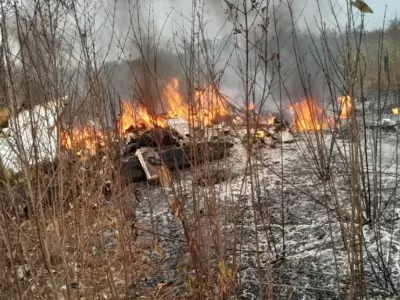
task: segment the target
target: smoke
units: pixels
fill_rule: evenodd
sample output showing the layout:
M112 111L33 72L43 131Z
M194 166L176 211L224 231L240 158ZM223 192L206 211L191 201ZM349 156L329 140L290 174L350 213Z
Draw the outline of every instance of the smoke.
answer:
M174 0L132 1L126 0L113 1L99 0L93 2L75 1L74 11L67 4L59 16L60 31L59 35L68 51L68 64L72 74L86 72L81 66L82 54L81 35L83 30L95 48L96 58L102 65L102 70L116 99L143 99L156 113L162 110L161 87L173 77L181 79L181 91L185 94L185 71L182 65L187 65L190 53L176 52L176 47L181 47L184 39L188 39L193 20L197 21L198 15L192 16L192 1ZM252 11L247 18L252 25L249 32L250 44L249 61L250 59L251 95L257 103L266 102L264 106L265 110L276 110L280 102L288 103L311 94L323 102L325 91L324 75L316 60L323 52L319 30L316 25L320 17L316 0L300 1L302 0L273 1L261 0L259 7L269 6L261 16ZM195 47L199 54L196 62L203 66L202 72L205 80L216 79L208 74L207 64L213 66L221 81L221 92L240 105L245 97L243 75L245 68L244 56L245 42L243 34L244 17L230 13L225 0L205 0L203 8L203 30L196 28L195 33L206 39ZM274 53L279 53L281 69L281 84L279 88L276 64L269 62L266 69L261 63L270 59ZM327 24L334 15L326 1L321 1L321 13ZM24 14L33 16L36 8L31 5L32 0L23 0ZM261 26L267 18L269 23L266 35ZM77 90L84 90L84 81L80 81ZM243 1L229 0L236 5L243 5ZM238 34L233 34L234 29L243 31ZM248 8L253 1L247 0ZM292 35L296 31L296 40Z
M133 84L135 97L143 99L158 112L162 109L159 94L162 85L173 77L184 79L186 74L182 64L187 67L190 53L176 53L176 47L182 46L185 40L189 39L192 22L198 22L194 32L200 35L200 44L196 45L196 61L200 66L204 81L216 80L207 67L211 66L220 77L220 90L233 103L242 106L245 98L244 78L245 66L245 40L243 36L244 16L229 9L226 0L205 0L193 16L193 9L191 1L175 0L154 0L153 5L144 5L127 8L129 0L118 2L116 11L118 21L115 26L119 36L115 39L128 41L121 47L122 52L112 51L112 53L128 53L131 66L122 76L115 72L111 79L114 85L120 85L118 90L124 98L128 97L126 87ZM326 77L321 66L324 52L321 23L328 27L334 25L336 18L341 18L331 2L314 0L302 1L298 0L274 1L259 1L258 14L255 9L248 14L250 46L248 56L250 64L249 70L250 82L250 97L258 104L263 103L263 110L277 112L281 106L286 107L292 102L312 96L322 103L330 97L326 83ZM144 44L150 43L154 46L153 50L141 51L134 41ZM122 70L125 63L117 54L114 58L109 55L108 59L116 61ZM109 34L103 34L102 44L110 45ZM230 2L239 7L243 7L243 0L238 1L232 0ZM326 33L323 38L331 44L332 35ZM154 74L160 80L157 84L151 82ZM132 11L135 11L136 23L132 24ZM121 87L121 77L129 80ZM279 61L270 60L279 53ZM253 1L247 0L247 7L251 7ZM198 18L203 19L200 31ZM331 48L331 55L336 55L335 49ZM181 92L186 92L183 83ZM261 27L267 25L267 32ZM154 52L157 47L157 60ZM235 30L241 32L234 35ZM265 10L259 9L267 6Z
M270 111L277 111L283 101L283 107L302 98L313 96L321 102L325 102L329 96L325 81L326 77L321 66L324 52L321 23L328 29L336 25L336 20L344 17L338 13L339 7L335 6L335 2L314 0L302 1L298 0L278 1L266 1L258 1L259 12L251 11L248 16L248 22L251 26L249 31L250 47L248 55L250 63L249 71L250 81L250 97L254 99L256 103L263 103L263 109ZM199 57L198 63L204 66L211 64L215 69L216 73L221 74L220 91L231 99L231 102L242 105L245 96L244 92L245 52L245 40L243 36L244 16L229 9L226 1L222 0L203 1L202 14L204 30L195 29L204 39L197 48ZM188 37L191 22L199 16L192 17L192 5L191 1L175 0L166 1L156 0L154 6L158 8L155 12L157 19L157 28L162 29L160 46L164 46L176 37L172 33ZM280 76L278 76L277 63L270 60L273 55L279 53ZM328 44L332 45L333 36L325 32L324 39ZM239 7L243 7L243 0L230 2ZM268 19L268 28L267 32L261 28ZM247 0L247 7L251 7L253 1ZM263 65L264 60L269 60L266 69ZM330 48L331 55L336 55L334 48ZM236 30L241 32L237 34L232 34ZM259 9L267 6L265 10ZM186 32L181 29L186 27Z
M58 96L57 89L59 85L58 78L64 78L64 70L54 63L53 57L58 57L62 52L65 45L58 35L53 33L49 25L48 12L45 12L41 15L40 22L38 17L34 15L32 6L27 6L16 10L14 6L9 8L8 15L5 21L7 32L7 43L10 50L10 62L12 67L12 85L7 88L13 88L13 94L16 98L7 96L2 101L6 102L10 106L21 106L22 104L27 107L45 102L55 100ZM5 68L5 58L0 68ZM19 17L17 23L16 14L17 12ZM3 80L8 77L3 74ZM6 42L2 36L2 42Z
M333 45L333 35L329 34L329 24L335 24L335 8L330 6L328 1L322 2L317 6L317 0L304 1L275 1L261 2L258 8L262 8L259 13L251 12L248 16L248 23L253 25L248 34L250 41L248 58L250 62L249 66L250 86L250 101L254 100L256 104L263 104L264 110L277 112L281 106L284 108L289 106L291 102L295 102L306 97L315 97L321 104L331 98L328 92L324 71L322 66L324 54L324 40L328 45ZM245 43L243 25L245 21L243 15L231 13L230 23L222 28L226 35L221 39L229 41L217 66L221 68L225 68L225 61L229 60L229 66L224 70L223 83L223 90L239 103L245 99L243 79L243 75L245 68ZM331 46L329 55L338 56L337 51ZM218 11L219 5L214 2L214 11ZM229 35L234 30L240 31L235 35ZM326 26L326 31L322 30L321 25ZM238 1L235 5L240 5L243 1ZM249 8L252 1L248 1Z
M271 91L271 100L279 99L288 105L292 102L296 102L300 99L314 97L321 103L325 102L330 96L327 88L324 61L325 52L324 45L330 45L330 55L338 57L332 40L333 36L329 34L326 28L322 28L326 22L321 22L321 17L328 19L331 11L328 5L320 6L320 11L309 11L303 10L303 5L298 1L293 1L291 6L282 5L276 6L271 16L272 23L271 30L268 34L268 47L270 53L279 53L279 60L280 70L276 70L277 74L268 73L270 77L278 75L278 82L276 90Z

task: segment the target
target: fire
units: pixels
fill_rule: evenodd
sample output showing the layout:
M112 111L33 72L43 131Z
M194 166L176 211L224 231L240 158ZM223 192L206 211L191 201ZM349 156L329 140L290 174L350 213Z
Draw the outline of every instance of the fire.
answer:
M197 117L197 121L205 126L210 125L218 116L222 117L228 115L228 110L226 106L225 102L222 98L212 86L208 86L205 90L197 90L195 93L195 97L196 103L194 109L195 114Z
M261 130L257 130L255 134L255 137L261 139L263 139L265 136L265 131Z
M63 146L67 149L76 149L78 154L81 151L87 151L90 155L94 155L99 147L105 146L105 137L102 131L97 129L92 126L86 125L81 125L83 126L78 126L66 131L62 131L60 135L60 141Z
M226 116L228 112L225 102L214 89L210 86L203 90L197 90L194 96L195 102L194 107L189 106L184 100L183 96L179 91L179 84L178 79L174 78L165 86L163 93L164 99L166 102L167 110L165 114L168 118L173 118L182 117L188 119L191 114L198 125L199 123L205 126L210 125L217 116ZM122 104L122 112L120 120L120 124L121 132L124 133L131 127L141 127L150 128L156 125L162 127L166 127L167 123L164 116L153 116L143 105L139 105L135 108L133 104L125 101Z
M400 108L399 107L395 107L393 108L392 109L392 114L399 115L399 110Z
M276 117L274 116L269 116L267 120L267 125L274 125L275 123Z
M299 132L309 131L313 130L315 131L325 129L330 127L330 122L325 116L325 112L322 108L318 106L315 99L306 99L301 102L295 103L292 105L290 107L294 115L294 121L296 128Z
M350 96L341 96L343 97L339 97L338 100L340 107L341 111L340 116L341 119L347 119L350 115L352 107L352 102Z
M161 116L157 116L152 113L141 103L137 104L130 101L122 101L120 118L118 122L119 130L123 135L127 134L129 130L134 128L147 129L158 126L163 128L167 127L167 122L166 118L173 118L180 117L188 119L192 115L197 125L209 126L219 116L228 116L228 111L227 106L224 100L211 85L202 90L196 90L193 98L194 102L193 107L188 105L184 100L183 96L179 91L179 84L178 79L174 78L165 86L162 94L168 110ZM91 155L95 154L99 143L103 143L104 134L98 130L95 130L89 126L78 126L69 131L66 131L61 134L61 141L65 148L70 149L75 149L76 151L87 150Z
M184 101L184 100L183 96L179 93L179 86L178 79L174 78L173 78L170 83L167 84L163 92L163 94L168 103L169 109L168 113L167 113L170 118L179 117L188 117L188 110L189 112L188 106Z
M166 127L166 122L164 118L157 116L152 116L146 108L146 107L140 104L135 107L133 103L126 101L121 101L121 109L122 111L119 122L119 127L121 132L124 133L131 128L139 127L150 128L155 126Z

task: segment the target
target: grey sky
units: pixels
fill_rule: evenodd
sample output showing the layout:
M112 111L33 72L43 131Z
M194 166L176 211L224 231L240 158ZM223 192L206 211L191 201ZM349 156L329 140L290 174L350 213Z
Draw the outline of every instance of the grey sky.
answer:
M365 14L365 20L368 29L374 28L378 28L382 27L385 16L385 8L386 10L386 20L390 20L396 17L400 11L400 0L368 0L364 2L366 2L371 8L374 12L374 14ZM345 3L345 0L341 0L341 2Z
M302 14L299 21L300 27L306 23L311 30L314 29L318 30L315 24L315 15L319 21L319 15L317 1L319 1L323 11L322 16L327 26L336 27L335 16L343 26L347 20L346 2L350 0L293 0L297 6L302 8L295 12ZM191 1L187 0L154 0L154 5L158 29L163 28L162 38L166 39L170 39L173 31L180 27L177 23L181 23L184 19L179 16L179 12L189 18L191 14ZM373 10L375 14L365 14L365 21L366 29L382 28L386 8L386 21L393 19L400 10L400 0L365 0ZM217 33L223 34L224 30L221 33L218 29L224 24L226 17L221 7L223 2L222 0L204 0L208 4L206 10L208 10L206 15L210 35ZM332 1L334 8L333 13L328 2ZM356 9L353 10L356 16L360 15ZM286 4L286 1L281 2Z
M131 12L128 7L128 3L134 3L134 1L124 0L113 1L107 0L98 0L96 1L89 1L89 8L85 8L85 12L92 10L94 11L90 15L95 22L97 34L96 46L100 49L105 49L104 52L108 52L109 59L113 59L121 56L121 43L124 52L128 53L132 51L132 46L130 42L133 36L129 23L137 21L136 14L132 18ZM152 11L155 15L156 26L159 32L162 30L161 37L161 43L171 42L173 35L172 33L180 29L184 21L188 25L188 19L190 19L192 1L188 0L149 0L142 2L142 7L148 6L148 2L153 2ZM317 7L317 1L318 1L323 8L322 18L326 25L333 27L337 26L333 19L335 14L343 26L346 22L346 3L348 0L293 0L296 5L301 8L294 13L301 14L298 24L300 27L306 23L311 30L318 30L318 26L315 26L315 15L319 19ZM214 38L231 32L232 26L230 28L225 22L227 17L222 8L224 0L204 0L207 4L206 10L207 28L207 32L210 38ZM382 26L385 13L385 9L387 6L386 20L392 20L400 10L400 0L365 0L373 10L375 14L365 14L366 29L378 28ZM328 4L330 1L335 2L333 14ZM287 3L287 0L280 1L275 0L275 3ZM145 12L142 21L146 23L146 14ZM32 0L20 0L29 4ZM116 13L115 19L109 16ZM225 24L224 30L220 31L221 27ZM78 42L79 38L75 38L74 42ZM83 2L83 0L75 0L79 2ZM113 7L117 2L117 8ZM84 14L83 19L88 18ZM32 5L28 5L24 8L30 7ZM74 20L69 20L73 24ZM106 50L111 47L110 51ZM181 13L184 17L180 16Z
M400 12L400 0L366 0L365 2L371 7L375 14L365 14L365 20L366 28L369 29L382 27L386 8L386 21L395 18L396 14ZM164 16L170 11L172 6L176 10L181 12L186 15L189 15L191 11L191 1L173 0L165 1L167 0L155 0L156 13L159 17L159 24L163 23L165 20ZM317 14L316 3L318 0L297 0L297 4L304 3L302 14L311 21L313 15ZM346 22L346 3L350 0L332 0L333 3L337 2L337 5L334 5L335 12L341 21ZM216 16L216 14L222 12L218 9L220 5L215 5L209 16L212 19L219 19L221 22L221 16ZM328 7L326 14L322 16L326 17L326 21L333 20L333 14ZM329 0L319 0L322 6L329 7L325 3L329 2ZM216 2L223 2L218 0L208 0L209 3Z
M370 1L372 6L375 13L375 17L374 15L368 16L367 20L370 24L371 27L381 27L383 22L383 19L385 15L385 8L387 5L386 14L386 19L390 20L395 18L398 14L400 11L400 1L398 0L381 0L379 1L375 0L374 2Z
M192 1L188 0L152 0L153 4L151 10L155 17L156 26L158 31L162 31L160 38L162 44L167 42L171 43L173 32L179 31L183 22L189 27L189 21L192 11ZM318 31L318 26L315 26L315 15L318 23L319 17L317 2L318 1L322 10L322 17L327 26L336 27L335 16L339 19L340 24L343 26L347 21L346 3L348 0L293 0L296 6L300 8L294 12L301 15L298 24L302 28L307 23L309 29ZM207 4L205 17L207 22L207 32L210 38L217 38L232 31L232 26L225 22L227 17L223 9L223 0L204 0ZM382 26L385 13L385 7L387 6L386 20L393 19L398 11L400 12L400 0L365 0L373 10L375 14L365 14L366 29L378 28ZM121 35L119 39L123 40L125 36L132 36L131 30L128 30L129 23L132 19L129 10L125 7L129 0L119 0L118 5L116 23L116 31ZM110 13L114 11L113 5L113 1L105 0L98 0L104 2L104 7L109 6L103 14L99 14L95 19L102 20ZM108 44L111 33L107 30L101 29L100 37L101 43ZM333 13L329 4L326 4L332 1L334 11ZM143 2L142 9L148 6L148 2ZM280 2L285 4L287 0L280 1L275 0L277 4ZM118 58L119 45L115 51ZM146 24L146 12L143 20ZM355 14L359 15L356 9L354 9ZM132 48L128 44L126 48ZM224 29L220 30L223 25Z

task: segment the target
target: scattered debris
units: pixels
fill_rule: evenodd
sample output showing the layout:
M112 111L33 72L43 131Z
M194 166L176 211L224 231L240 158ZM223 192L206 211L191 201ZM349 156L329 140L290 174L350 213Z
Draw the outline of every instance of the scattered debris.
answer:
M367 126L371 129L381 129L387 131L391 131L395 132L396 130L396 126L400 125L400 123L388 118L384 118L386 119L382 119L381 122L376 122Z
M22 163L28 166L47 161L51 162L55 161L57 148L57 127L55 126L59 120L60 116L67 104L64 98L60 101L52 101L41 105L37 105L28 110L23 110L14 117L10 117L8 127L2 131L6 132L6 137L0 138L0 157L5 169L11 171L15 174L22 170ZM36 152L36 156L31 154Z
M151 148L165 148L169 147L180 146L181 144L180 140L184 139L177 131L171 128L167 128L155 127L156 128L149 129L142 132L134 128L129 131L126 137L126 146L123 152L124 155L128 155L131 153L135 153L137 149L144 147Z
M173 129L177 132L183 137L189 134L189 130L187 121L185 118L179 117L181 118L173 118L167 119L167 121L168 127Z
M172 177L170 172L168 168L164 164L160 156L154 149L150 148L142 148L137 150L135 155L137 156L142 167L146 175L146 179L149 181L153 181L158 180L163 187L170 187L172 183Z
M161 163L171 170L178 169L190 166L192 164L201 164L204 160L211 161L220 159L229 156L229 149L234 145L229 142L209 142L207 143L198 143L194 145L188 145L180 147L174 147L166 149L160 151L152 150L153 156L149 155L150 162L147 165L145 161L142 165L137 156L126 156L122 158L122 167L121 171L123 176L130 182L138 182L146 179L146 174L142 166L146 164L146 168L153 168L153 173L149 172L148 179L152 176L158 176L158 169L153 165L157 164L161 165Z
M135 154L138 158L141 165L146 175L146 177L148 181L152 181L156 179L158 179L158 166L160 166L162 162L161 159L158 154L154 149L148 148L141 148L137 150Z
M292 134L288 131L281 131L281 132L276 134L276 138L279 142L284 143L293 143L295 140Z

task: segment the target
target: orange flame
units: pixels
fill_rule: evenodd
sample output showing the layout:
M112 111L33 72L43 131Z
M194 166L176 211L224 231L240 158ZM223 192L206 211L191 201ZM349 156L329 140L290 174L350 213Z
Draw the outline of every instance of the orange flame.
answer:
M217 116L226 116L228 112L226 105L222 98L211 86L202 91L198 90L196 91L194 96L195 102L194 107L190 107L184 100L184 98L179 91L179 84L178 79L174 78L164 87L163 94L168 106L165 115L170 118L174 118L181 117L189 119L190 115L194 115L194 119L198 125L201 124L205 126L210 125ZM123 134L129 127L139 127L150 128L154 125L157 125L161 127L167 127L167 122L163 116L152 116L144 106L140 105L136 108L131 104L127 102L122 102L122 113L120 121L120 127ZM193 113L189 114L191 110Z
M135 104L129 101L122 101L121 106L121 115L118 123L120 132L125 135L130 128L139 128L148 129L157 126L165 128L167 125L166 117L170 118L181 117L189 119L189 111L193 111L192 115L197 124L206 126L211 124L218 116L224 116L228 115L228 110L226 104L222 98L211 85L202 91L196 91L194 97L195 103L192 107L187 104L179 90L179 84L178 79L174 78L164 87L163 95L168 107L168 111L162 116L156 116L149 111L143 104ZM88 126L79 127L79 126L69 131L62 132L61 141L66 149L86 150L92 155L96 153L98 141L103 139L103 135L99 130L94 130Z
M293 113L294 117L294 121L297 131L301 132L308 131L317 131L331 127L330 126L330 122L325 116L325 111L318 106L315 99L306 99L301 102L295 103L289 107Z
M392 109L392 114L399 115L399 107L395 107L393 108Z
M166 122L164 118L157 116L152 116L146 108L146 107L140 104L135 108L133 102L123 101L121 103L121 108L122 112L120 117L119 124L120 131L124 134L129 128L134 127L138 127L151 128L155 126L166 127Z
M208 86L205 90L197 90L195 93L196 106L194 109L194 111L197 116L197 121L205 126L211 125L214 120L218 117L228 116L228 110L224 101L222 97L218 93L212 86Z
M352 101L350 97L351 96L341 96L343 97L339 97L338 100L340 107L341 111L340 116L341 119L347 119L350 115L352 107Z
M179 86L178 79L174 78L173 78L170 83L167 84L163 92L163 94L167 101L168 102L169 110L167 114L170 118L177 117L188 117L188 105L184 102L184 98L183 97L179 92Z
M80 152L84 150L88 152L90 155L94 155L99 148L100 147L104 146L105 138L104 134L99 130L90 125L85 125L75 127L68 131L61 132L60 137L60 141L63 146L67 149L74 149Z

